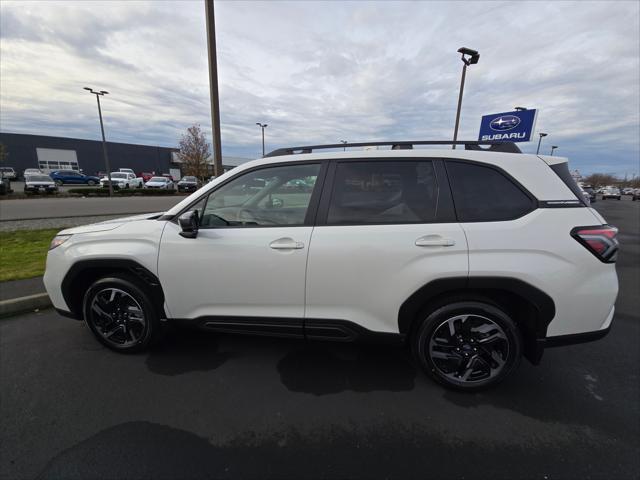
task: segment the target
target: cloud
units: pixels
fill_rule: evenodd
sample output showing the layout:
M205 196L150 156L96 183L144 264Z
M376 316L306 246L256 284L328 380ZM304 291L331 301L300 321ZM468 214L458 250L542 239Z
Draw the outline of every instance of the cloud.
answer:
M638 2L217 2L216 15L223 151L227 154L252 157L260 155L260 131L255 122L269 123L266 133L268 147L317 143L393 139L448 139L452 135L461 66L455 50L464 45L481 51L480 63L469 68L464 98L460 138L476 139L481 115L520 106L539 107L538 129L549 133L542 151L559 144L558 153L570 157L571 165L586 172L604 169L621 174L638 172L640 152L640 11ZM203 3L198 0L174 2L1 2L0 7L0 130L5 131L98 138L95 100L81 89L86 85L110 91L103 103L107 134L111 140L174 146L185 128L195 122L210 128L206 39ZM523 146L526 151L535 151L535 141Z

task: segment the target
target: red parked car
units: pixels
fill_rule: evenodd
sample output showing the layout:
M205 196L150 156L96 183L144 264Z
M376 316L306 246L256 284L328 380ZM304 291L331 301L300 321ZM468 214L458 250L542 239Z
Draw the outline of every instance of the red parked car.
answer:
M145 183L151 178L155 175L153 173L145 172L140 172L137 177L141 177Z

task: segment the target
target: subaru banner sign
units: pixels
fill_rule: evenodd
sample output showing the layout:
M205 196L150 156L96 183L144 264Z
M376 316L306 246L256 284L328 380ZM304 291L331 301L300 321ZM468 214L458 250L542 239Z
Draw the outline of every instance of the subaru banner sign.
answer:
M535 123L537 114L537 110L523 110L486 115L482 117L479 135L479 141L496 141L525 142L530 141L535 127Z

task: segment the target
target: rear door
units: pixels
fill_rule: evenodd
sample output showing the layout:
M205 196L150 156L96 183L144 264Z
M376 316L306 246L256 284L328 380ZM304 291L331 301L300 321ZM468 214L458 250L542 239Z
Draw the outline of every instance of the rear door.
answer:
M305 333L311 338L325 336L327 323L348 321L372 331L398 333L398 314L401 304L414 292L431 281L447 277L466 277L468 273L468 256L466 239L462 229L455 219L451 196L442 161L424 158L380 159L348 159L335 161L331 166L325 183L316 226L312 235L307 271L306 292Z

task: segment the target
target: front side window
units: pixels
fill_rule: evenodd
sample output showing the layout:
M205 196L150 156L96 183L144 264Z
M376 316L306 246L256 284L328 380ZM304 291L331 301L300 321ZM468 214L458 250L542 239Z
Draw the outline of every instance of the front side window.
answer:
M286 226L303 225L313 190L320 168L320 164L303 164L263 168L241 175L220 187L209 195L202 213L200 225L202 228L231 226L236 227L276 226Z
M458 220L462 222L495 221L504 221L521 217L535 208L532 199L517 185L505 175L494 168L465 162L447 161L446 166L452 190Z
M391 161L349 162L339 163L336 170L327 220L327 224L373 224L396 223L427 223L435 220L437 211L438 187L432 161Z

